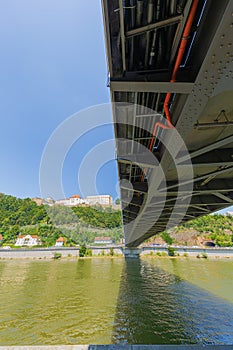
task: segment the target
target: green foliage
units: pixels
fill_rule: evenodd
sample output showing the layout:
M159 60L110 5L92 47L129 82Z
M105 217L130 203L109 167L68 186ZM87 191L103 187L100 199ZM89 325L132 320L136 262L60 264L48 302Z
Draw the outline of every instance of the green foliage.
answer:
M77 218L78 221L89 225L93 227L110 229L123 226L122 225L121 214L121 210L113 210L112 208L108 208L104 209L101 207L97 209L94 207L76 207L72 208L72 209L75 214L76 214Z
M207 254L206 253L202 253L202 257L206 259L208 258Z
M111 246L109 253L110 256L113 256L114 254L114 250Z
M39 222L46 222L48 219L48 217L44 206L39 206L29 198L23 199L18 199L18 198L0 193L0 221L1 227L7 227L11 226L20 225L18 226L32 225Z
M173 243L173 239L172 238L167 231L163 231L160 235L163 240L168 244L169 244L169 245Z
M186 223L178 227L178 231L182 231L185 229L191 228L195 230L200 234L205 234L207 239L214 240L217 246L224 247L229 247L233 246L233 217L230 215L223 215L216 214L210 215L200 217L192 221Z
M166 257L167 257L167 253L165 252L161 252L161 256Z
M94 240L96 236L110 236L114 242L118 242L123 238L123 234L120 210L114 210L110 207L105 209L100 206L92 207L75 207L71 209L63 206L55 206L51 207L43 205L39 206L29 198L25 199L17 199L16 197L0 194L0 233L3 237L3 244L10 245L14 245L16 239L19 234L25 235L27 234L40 236L43 246L53 246L58 238L65 235L67 239L65 244L69 246L93 244Z
M61 253L55 252L53 254L53 259L57 260L55 259L61 259L62 255Z
M79 257L84 257L86 254L87 249L85 245L82 245L79 250Z
M86 249L85 256L87 256L91 257L92 255L92 250L90 249Z
M120 199L118 197L115 201L115 204L118 205L120 204Z
M168 252L168 255L171 256L175 256L175 249L173 247L169 247L167 248Z

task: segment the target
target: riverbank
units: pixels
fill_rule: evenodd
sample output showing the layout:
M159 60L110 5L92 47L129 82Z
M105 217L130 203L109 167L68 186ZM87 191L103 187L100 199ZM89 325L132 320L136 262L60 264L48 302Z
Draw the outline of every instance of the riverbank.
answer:
M56 248L51 248L17 249L0 249L0 260L15 259L45 259L43 260L53 259L59 255L59 258L79 258L79 248L73 247ZM144 247L132 250L122 247L116 247L87 247L90 254L87 258L96 257L102 258L107 257L127 257L135 257L139 255L143 257L159 258L168 257L168 251L167 247ZM233 258L233 248L199 248L187 247L183 248L175 248L175 258L212 258L216 259L227 258Z

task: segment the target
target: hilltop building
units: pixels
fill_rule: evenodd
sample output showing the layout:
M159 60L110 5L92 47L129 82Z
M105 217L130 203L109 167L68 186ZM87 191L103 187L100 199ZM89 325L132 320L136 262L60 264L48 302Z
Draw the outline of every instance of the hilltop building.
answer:
M55 205L73 206L77 206L82 204L86 204L88 202L84 199L83 199L78 195L72 195L71 197L63 199L57 200L55 201Z
M109 195L100 195L88 196L85 198L81 198L80 195L76 194L68 198L58 199L60 200L54 200L54 199L50 197L43 199L36 197L31 199L38 205L39 205L43 204L51 206L56 205L68 206L68 207L84 205L91 205L89 206L96 205L107 206L111 206L113 205L113 201L111 196Z
M32 202L33 201L39 206L43 204L43 200L42 199L38 197L31 198Z
M112 205L112 197L109 195L97 195L93 196L88 196L86 197L86 201L87 201L89 205L96 205L96 204L109 206Z

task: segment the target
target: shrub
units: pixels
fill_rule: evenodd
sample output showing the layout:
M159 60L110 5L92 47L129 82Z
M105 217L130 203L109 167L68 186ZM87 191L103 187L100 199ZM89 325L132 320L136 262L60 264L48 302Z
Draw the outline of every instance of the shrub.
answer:
M92 255L92 250L90 249L86 249L85 257L86 256L87 256L91 257Z
M163 240L168 244L172 244L173 243L173 239L172 238L167 231L165 231L160 234L160 235Z
M206 259L208 258L207 254L206 253L202 253L202 257Z
M171 247L166 248L168 249L168 255L171 256L175 256L175 249Z
M110 256L113 256L114 254L114 249L111 247L109 251Z
M184 253L183 255L184 257L188 257L188 253Z
M201 255L197 254L196 258L200 258L200 256Z
M156 254L157 256L161 256L161 252L157 251Z
M85 245L82 245L79 250L79 257L84 257L86 255L86 251L87 249Z
M57 252L54 252L53 255L53 259L60 259L62 256L62 254Z

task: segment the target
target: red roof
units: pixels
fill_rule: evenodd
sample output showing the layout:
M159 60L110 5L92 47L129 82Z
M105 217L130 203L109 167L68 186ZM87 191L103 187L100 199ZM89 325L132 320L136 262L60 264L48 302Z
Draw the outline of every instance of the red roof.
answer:
M41 239L40 238L40 237L36 235L29 235L33 238ZM18 238L22 238L26 237L26 235L19 235Z
M69 198L80 198L80 195L79 195L75 194L77 195L73 195Z
M57 242L65 242L65 239L63 237L59 237L56 241Z
M0 236L0 240L3 240L3 237L1 233Z

